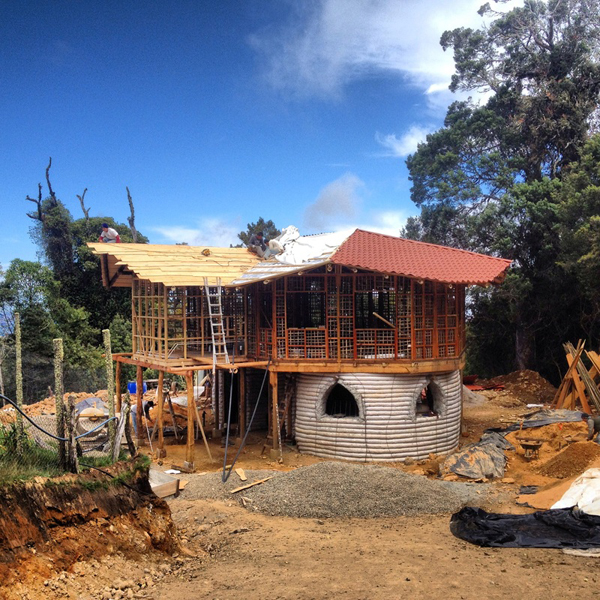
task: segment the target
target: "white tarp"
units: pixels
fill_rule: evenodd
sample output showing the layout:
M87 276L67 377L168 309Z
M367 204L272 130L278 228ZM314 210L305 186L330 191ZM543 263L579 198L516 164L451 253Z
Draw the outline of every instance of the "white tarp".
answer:
M576 479L561 499L550 508L555 509L576 507L588 514L600 516L600 468L593 468L586 471Z
M351 234L355 230L347 230L339 232L320 234L305 236L300 236L298 229L292 225L282 229L282 233L275 240L283 247L283 251L276 255L275 258L279 263L290 265L300 265L316 259L329 257Z

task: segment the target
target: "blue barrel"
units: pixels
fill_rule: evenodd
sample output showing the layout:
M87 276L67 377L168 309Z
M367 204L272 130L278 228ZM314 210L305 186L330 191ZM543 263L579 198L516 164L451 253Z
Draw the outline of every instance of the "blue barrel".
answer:
M129 381L127 385L128 392L132 395L135 395L137 392L137 385L135 381ZM147 386L146 382L143 382L143 393L147 393Z

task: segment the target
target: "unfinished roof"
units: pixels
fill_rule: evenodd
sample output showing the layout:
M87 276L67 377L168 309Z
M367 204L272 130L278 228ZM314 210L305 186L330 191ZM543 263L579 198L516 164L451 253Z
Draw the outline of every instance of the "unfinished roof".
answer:
M170 245L89 243L89 247L101 257L103 284L108 287L131 287L133 274L142 279L170 286L203 286L205 276L211 285L215 285L218 277L224 287L245 285L256 281L267 281L311 269L329 263L360 269L446 283L483 285L502 282L511 261L466 251L361 230L308 236L300 236L295 228L287 228L279 239L284 245L284 251L264 261L245 248L225 248Z
M168 286L202 286L206 276L210 285L216 285L218 277L222 280L222 285L227 286L261 260L246 248L235 248L195 247L184 245L163 245L124 243L87 243L93 252L101 257L103 284L108 287L131 287L133 273L139 278L155 283L161 283Z
M358 229L345 240L331 257L331 263L357 268L439 282L472 285L483 285L491 283L501 283L512 261L463 250L369 232Z

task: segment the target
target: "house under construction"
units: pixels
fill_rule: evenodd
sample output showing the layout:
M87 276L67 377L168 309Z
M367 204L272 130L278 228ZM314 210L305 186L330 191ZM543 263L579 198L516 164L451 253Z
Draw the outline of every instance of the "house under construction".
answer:
M358 230L351 233L300 236L295 228L286 229L278 254L263 261L247 249L134 244L88 244L100 258L104 286L132 288L132 354L115 355L118 381L122 363L137 364L140 391L143 368L158 369L162 379L164 373L184 374L188 382L188 425L193 421L192 372L215 370L212 392L215 430L224 430L229 396L239 436L244 433L249 416L260 402L255 423L268 429L274 450L281 444L281 434L296 441L300 451L326 457L366 461L392 461L449 452L457 446L460 430L465 339L465 286L500 283L511 261L455 249ZM193 463L193 426L188 428L188 462ZM258 395L266 373L268 383ZM237 377L227 376L234 365Z

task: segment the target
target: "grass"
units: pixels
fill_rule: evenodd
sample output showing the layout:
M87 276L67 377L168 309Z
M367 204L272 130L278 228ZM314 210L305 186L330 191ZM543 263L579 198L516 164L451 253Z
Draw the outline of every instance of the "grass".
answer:
M19 433L16 424L9 426L0 426L0 487L11 483L30 480L36 477L54 478L66 473L58 467L58 450L46 449L39 446L25 434L22 438L20 452L18 443ZM90 491L97 489L107 489L109 485L116 485L131 480L137 472L149 467L150 461L147 456L139 457L132 463L131 468L114 478L106 481L87 481L82 479L77 482ZM99 457L83 456L82 461L86 464L81 466L81 470L85 471L90 467L109 467L112 463L109 457ZM61 482L54 482L50 479L44 484L48 486L57 485ZM119 460L125 459L125 453L121 453Z

